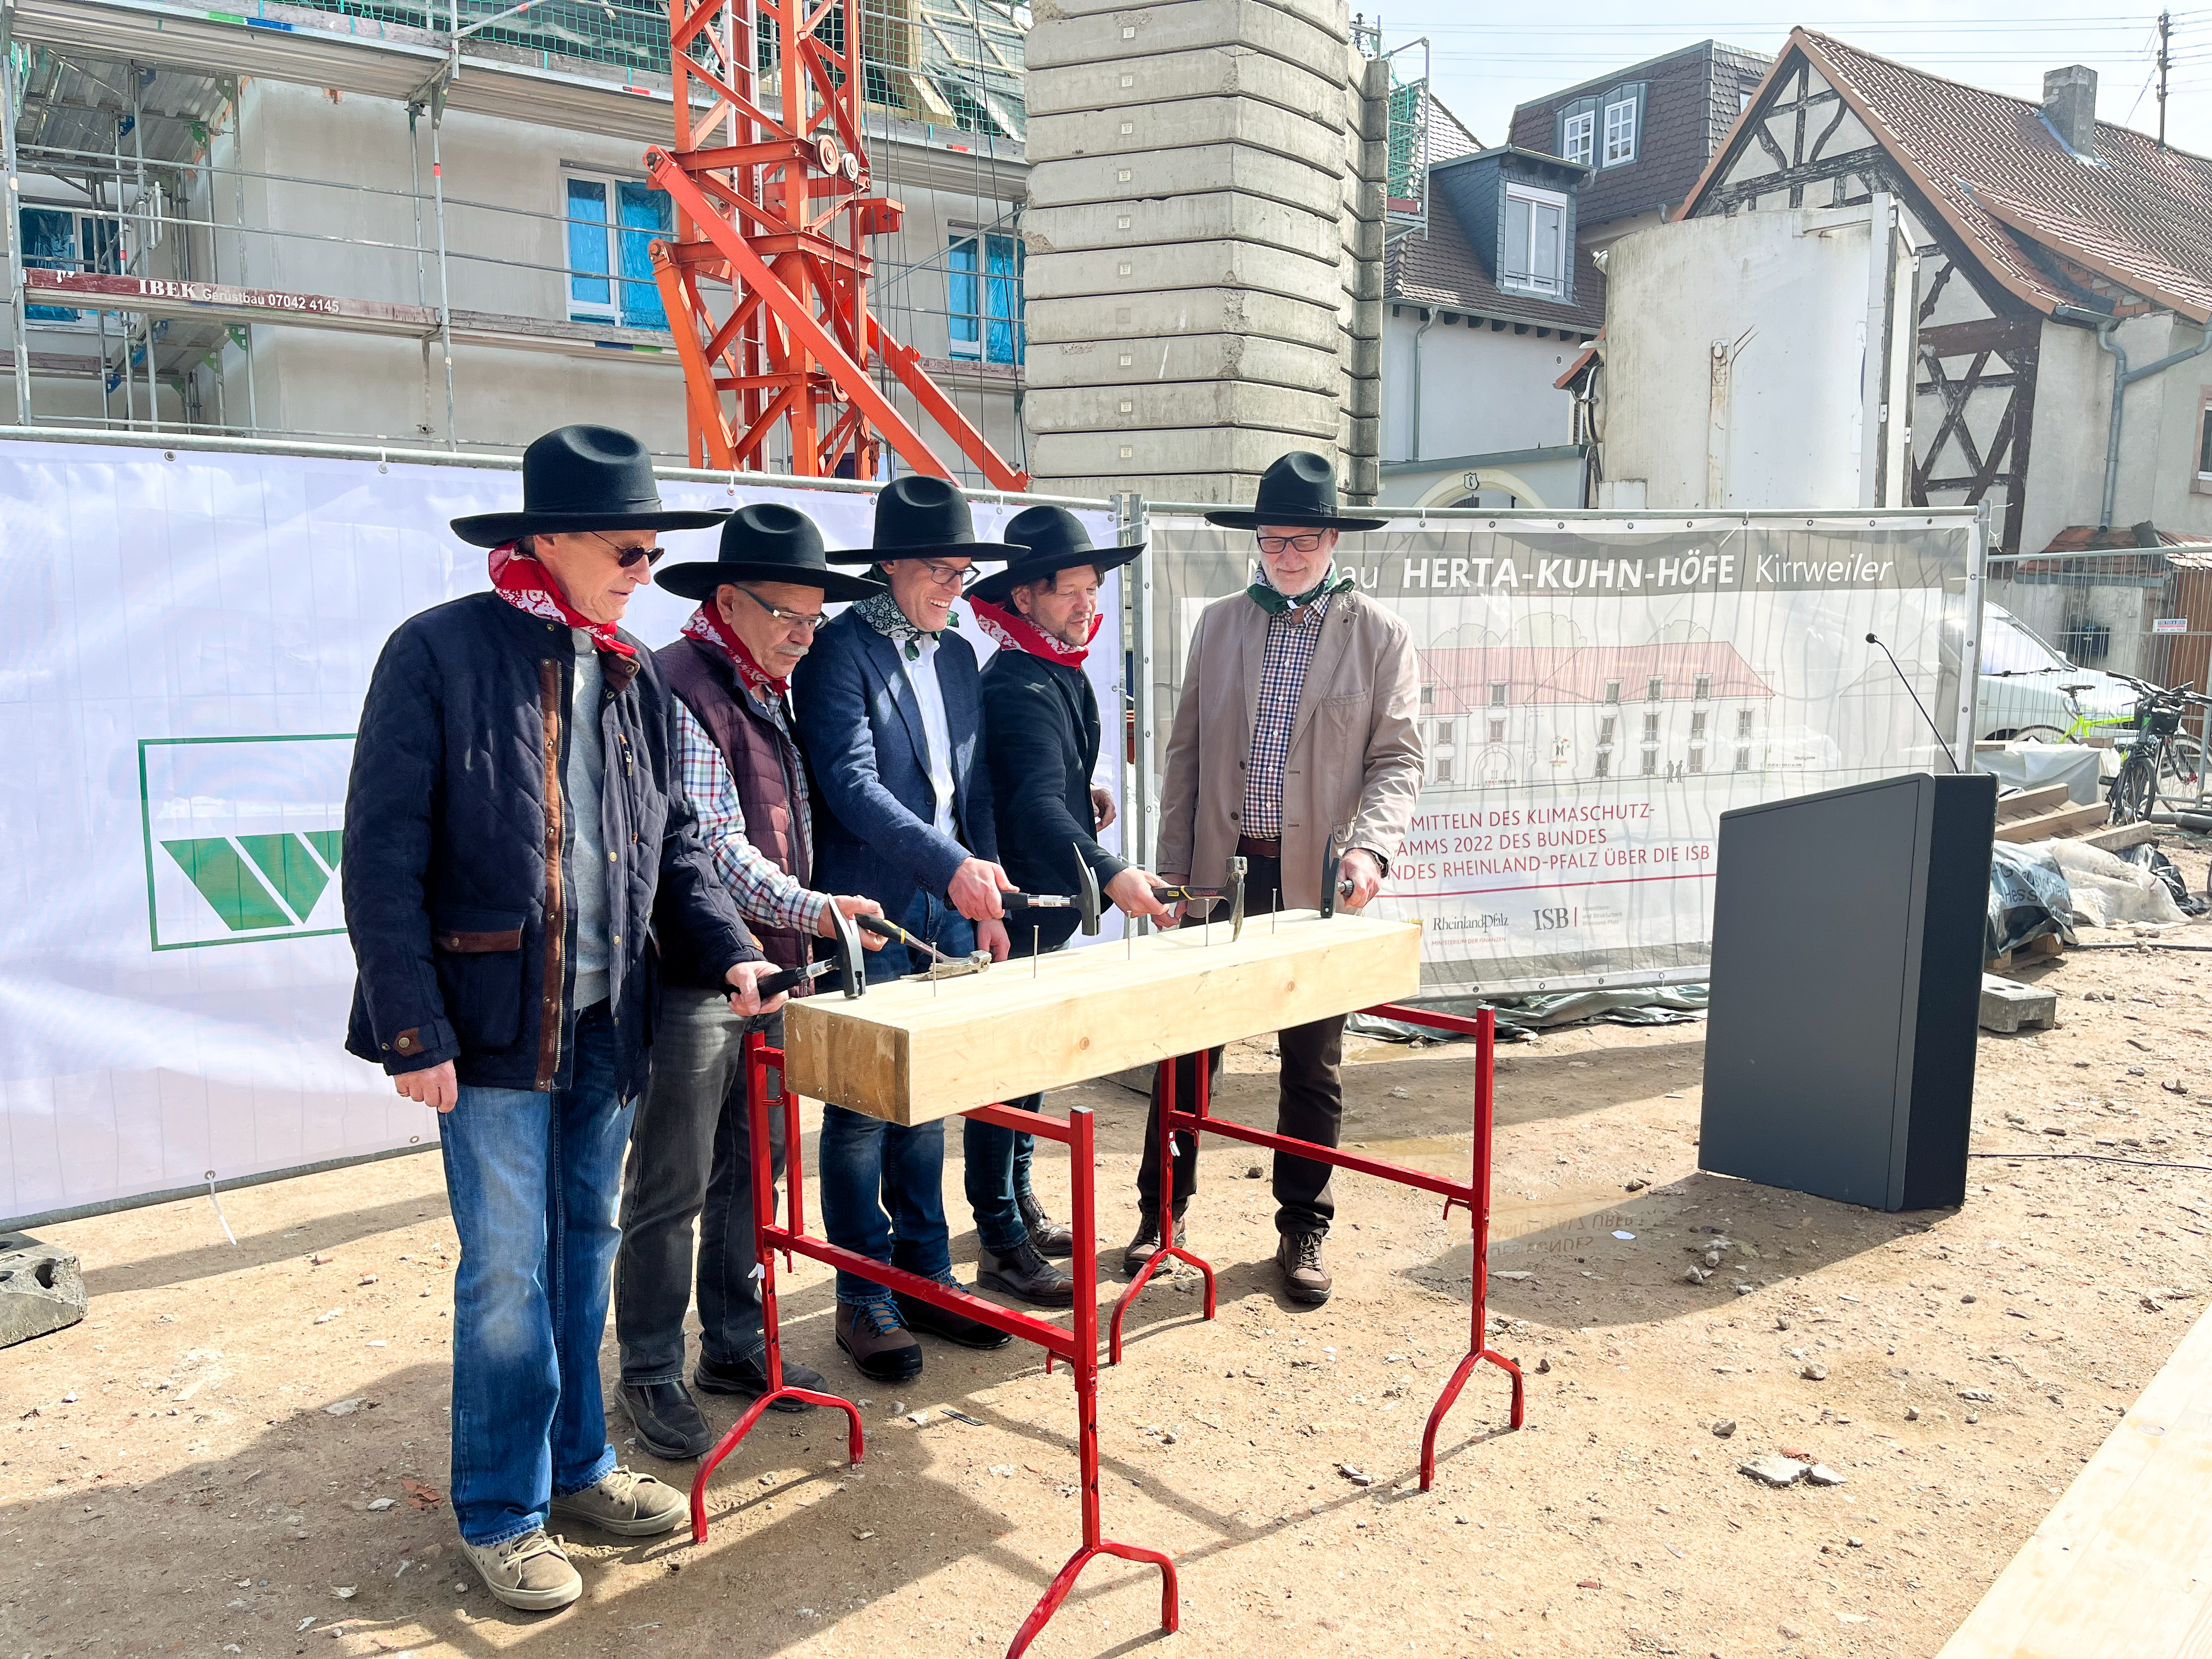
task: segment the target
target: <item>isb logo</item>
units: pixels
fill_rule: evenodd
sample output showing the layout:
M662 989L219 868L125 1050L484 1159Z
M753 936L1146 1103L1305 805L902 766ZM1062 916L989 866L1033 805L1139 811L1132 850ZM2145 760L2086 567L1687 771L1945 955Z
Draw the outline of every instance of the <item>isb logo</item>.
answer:
M1577 925L1578 913L1575 907L1539 907L1533 909L1534 930L1539 932L1565 930Z
M341 860L343 801L355 738L348 733L140 740L138 751L150 943L156 951L327 935L344 931L335 878Z

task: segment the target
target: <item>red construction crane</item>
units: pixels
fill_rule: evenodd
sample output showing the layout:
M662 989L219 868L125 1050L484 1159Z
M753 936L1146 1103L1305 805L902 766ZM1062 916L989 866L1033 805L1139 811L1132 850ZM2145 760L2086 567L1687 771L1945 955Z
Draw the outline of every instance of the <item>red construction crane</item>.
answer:
M908 469L951 478L951 472L878 387L870 370L884 364L995 489L1024 490L1030 476L1005 461L920 367L919 353L895 340L867 306L868 237L897 229L904 210L897 201L873 194L859 124L862 93L860 0L669 0L675 123L673 148L647 150L649 177L675 205L675 240L652 244L655 276L685 373L692 462L716 469L765 470L776 428L787 424L790 471L805 476L876 477L884 441ZM695 121L694 82L714 100Z

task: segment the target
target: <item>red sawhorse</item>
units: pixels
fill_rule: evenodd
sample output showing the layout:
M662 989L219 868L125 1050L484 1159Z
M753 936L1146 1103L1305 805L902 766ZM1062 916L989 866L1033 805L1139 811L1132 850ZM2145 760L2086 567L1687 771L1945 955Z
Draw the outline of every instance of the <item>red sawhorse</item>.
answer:
M1170 1219L1163 1226L1161 1248L1153 1253L1115 1306L1109 1325L1111 1363L1121 1362L1123 1315L1163 1264L1174 1257L1199 1270L1204 1279L1204 1316L1211 1320L1216 1313L1216 1281L1211 1264L1173 1241L1173 1135L1177 1131L1212 1133L1435 1193L1443 1197L1446 1218L1456 1204L1468 1211L1473 1231L1472 1305L1470 1343L1428 1417L1421 1444L1420 1488L1430 1491L1434 1480L1436 1437L1443 1420L1480 1363L1489 1361L1511 1378L1510 1427L1517 1431L1525 1421L1525 1382L1516 1364L1487 1344L1486 1262L1491 1206L1492 1139L1494 1124L1494 1019L1487 1008L1471 1018L1398 1005L1381 1005L1365 1012L1405 1024L1472 1036L1477 1040L1471 1177L1465 1182L1223 1120L1210 1115L1210 1066L1199 1058L1194 1108L1182 1110L1176 1098L1175 1060L1164 1061L1160 1066L1159 1214Z
M848 1420L848 1460L857 1464L864 1455L863 1430L857 1407L844 1398L792 1387L782 1377L775 1252L806 1256L1035 1343L1071 1370L1077 1399L1083 1542L1048 1586L1013 1637L1006 1659L1018 1659L1066 1597L1085 1566L1102 1554L1158 1566L1163 1574L1161 1628L1171 1632L1180 1627L1177 1577L1169 1555L1105 1537L1101 1524L1094 1139L1092 1115L1086 1108L1073 1109L1067 1121L994 1104L962 1115L1059 1142L1069 1147L1074 1241L1073 1329L1014 1311L810 1237L805 1231L798 1098L782 1089L782 1053L756 1031L744 1038L755 1224L769 1389L742 1414L700 1464L690 1493L693 1540L703 1542L707 1531L705 1494L708 1480L775 1400L788 1398L843 1411ZM769 1130L771 1103L784 1112L787 1222L777 1225Z

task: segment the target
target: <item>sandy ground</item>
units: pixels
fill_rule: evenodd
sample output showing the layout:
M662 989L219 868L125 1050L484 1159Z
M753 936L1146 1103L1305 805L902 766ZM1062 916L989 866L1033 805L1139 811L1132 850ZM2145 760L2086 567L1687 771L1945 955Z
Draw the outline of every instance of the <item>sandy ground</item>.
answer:
M1208 1143L1193 1240L1220 1268L1220 1317L1201 1323L1188 1275L1139 1304L1127 1358L1101 1393L1108 1533L1173 1552L1182 1573L1182 1635L1156 1637L1157 1575L1115 1561L1095 1565L1032 1651L1043 1656L1250 1652L1275 1641L1300 1654L1933 1655L2180 1338L2204 1297L2212 1171L2003 1156L2064 1152L2212 1165L2211 957L2117 951L2073 954L2036 974L2061 994L2059 1030L1981 1043L1972 1194L1963 1211L1886 1216L1696 1172L1701 1027L1577 1030L1502 1051L1493 1268L1499 1344L1531 1367L1528 1427L1505 1433L1506 1382L1486 1368L1449 1421L1437 1489L1422 1496L1413 1480L1422 1418L1466 1339L1468 1230L1407 1189L1340 1176L1332 1304L1302 1311L1278 1297L1267 1191L1243 1148ZM898 1398L860 1381L833 1348L827 1274L805 1263L784 1282L789 1346L865 1401L868 1456L851 1469L830 1417L770 1418L716 1478L708 1542L571 1538L587 1587L581 1603L553 1617L503 1610L461 1566L444 1493L453 1234L435 1158L415 1157L226 1194L234 1249L205 1199L43 1230L82 1256L94 1301L84 1323L0 1357L0 1654L700 1654L839 1656L998 1652L1077 1540L1071 1388L1025 1346L979 1357L931 1341L926 1375ZM1347 1069L1348 1141L1438 1171L1464 1170L1471 1139L1468 1050L1362 1045ZM1127 1237L1141 1100L1104 1084L1072 1092L1101 1110L1102 1262ZM1844 1485L1766 1490L1737 1471L1751 1455L1783 1448L1817 1455ZM1251 1121L1272 1109L1264 1053L1240 1053L1221 1106ZM1041 1143L1042 1186L1065 1215L1066 1164ZM1721 1268L1699 1285L1684 1276L1721 1239Z

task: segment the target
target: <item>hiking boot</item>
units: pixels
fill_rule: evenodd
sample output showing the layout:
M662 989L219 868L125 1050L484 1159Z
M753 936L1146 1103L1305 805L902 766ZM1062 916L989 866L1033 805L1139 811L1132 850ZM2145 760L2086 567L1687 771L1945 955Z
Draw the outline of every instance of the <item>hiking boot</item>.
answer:
M1010 1334L960 1314L939 1308L934 1304L894 1292L894 1299L903 1319L911 1328L930 1332L961 1346L979 1351L1003 1348L1013 1340ZM948 1273L939 1281L948 1289L963 1291L967 1290Z
M1323 1255L1323 1233L1317 1231L1285 1231L1280 1235L1275 1260L1284 1276L1285 1293L1292 1301L1309 1305L1319 1305L1329 1300L1334 1281L1325 1264Z
M605 1532L624 1537L653 1536L672 1531L688 1516L689 1495L652 1477L617 1467L590 1487L550 1500L551 1515L582 1522Z
M1137 1231L1125 1249L1122 1262L1123 1272L1133 1277L1140 1271L1161 1246L1160 1231L1157 1209L1150 1206L1140 1207ZM1186 1241L1186 1224L1184 1212L1180 1205L1176 1210L1173 1243L1179 1245ZM1172 1270L1172 1258L1170 1262L1165 1271Z
M1031 1244L1039 1255L1049 1258L1068 1258L1074 1254L1075 1242L1072 1229L1052 1220L1033 1192L1024 1191L1016 1194L1019 1212Z
M768 1391L765 1347L738 1361L726 1363L709 1360L703 1353L694 1372L694 1384L705 1392L757 1398ZM787 1357L781 1361L783 1384L819 1393L829 1393L828 1382L820 1373ZM815 1409L811 1403L786 1396L772 1401L769 1409L787 1413L799 1413Z
M674 1462L698 1458L714 1444L715 1436L681 1381L645 1384L622 1383L619 1397L635 1428L640 1445L656 1457Z
M854 1304L840 1301L836 1310L836 1340L866 1378L894 1383L918 1376L923 1367L923 1353L918 1340L906 1329L896 1309L885 1301Z
M979 1267L977 1288L997 1290L1037 1307L1071 1308L1075 1296L1073 1279L1042 1258L1032 1238L1024 1240L1012 1253L1003 1255L986 1250Z
M463 1542L463 1547L494 1596L507 1606L526 1611L551 1610L574 1603L581 1595L582 1580L562 1549L562 1540L538 1528L493 1545L481 1546Z

